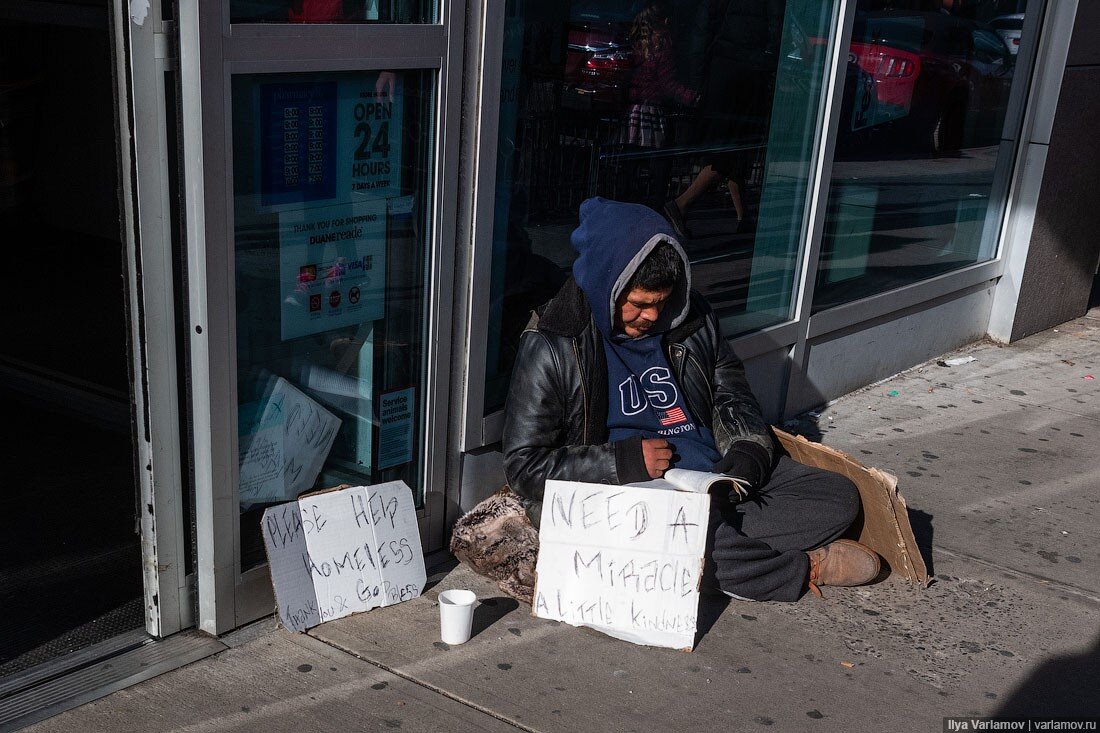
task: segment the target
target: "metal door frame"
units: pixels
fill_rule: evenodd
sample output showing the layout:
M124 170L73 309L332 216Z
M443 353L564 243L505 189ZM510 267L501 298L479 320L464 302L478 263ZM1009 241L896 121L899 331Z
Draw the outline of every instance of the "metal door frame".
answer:
M166 72L176 70L170 51L171 23L161 18L162 3L152 2L145 17L130 16L124 3L111 3L119 140L118 146L128 319L137 473L140 493L139 518L143 566L146 631L153 636L167 636L194 624L193 575L186 574L186 560L189 552L184 525L186 485L181 459L182 447L179 393L182 378L177 374L175 314L176 301L172 239L172 192L176 189L169 170L169 145L174 143L174 129L170 129L165 96L176 92L165 80Z
M232 189L231 82L234 73L406 69L437 70L427 264L430 282L425 297L428 312L425 340L427 361L421 458L425 503L417 514L426 551L442 547L449 391L455 221L465 5L457 0L440 0L438 23L417 25L348 24L326 25L230 24L229 1L179 0L180 49L187 242L195 464L198 626L215 635L272 612L273 600L267 565L240 572L239 514L237 498L236 351Z

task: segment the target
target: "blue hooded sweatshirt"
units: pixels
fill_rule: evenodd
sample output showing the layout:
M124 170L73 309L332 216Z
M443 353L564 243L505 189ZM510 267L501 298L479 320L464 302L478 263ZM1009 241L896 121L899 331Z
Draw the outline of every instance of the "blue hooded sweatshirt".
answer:
M602 335L608 374L608 427L610 442L637 436L667 439L674 449L673 467L711 471L720 457L710 430L695 423L665 355L663 334L683 322L689 311L690 269L687 258L667 221L647 206L593 198L580 204L580 225L572 234L570 242L579 255L573 266L574 279L584 292L591 307L595 324ZM658 319L646 335L633 339L615 330L616 301L644 259L662 242L669 242L684 261L684 279L675 286Z

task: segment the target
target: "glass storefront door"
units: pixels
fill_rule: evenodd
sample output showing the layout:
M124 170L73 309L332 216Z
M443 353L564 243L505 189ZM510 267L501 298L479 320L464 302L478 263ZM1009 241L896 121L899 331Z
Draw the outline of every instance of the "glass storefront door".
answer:
M246 569L265 562L259 522L264 508L314 488L403 480L413 491L417 506L423 507L424 479L420 464L425 364L424 333L428 217L431 211L432 138L435 71L349 71L318 73L236 75L233 79L234 241L241 564Z
M192 326L200 628L219 633L271 611L272 597L260 526L263 509L315 489L401 480L412 490L425 550L442 547L447 418L453 257L441 243L453 240L457 137L445 134L462 86L446 77L461 68L461 25L453 31L451 19L464 17L461 4L382 3L380 14L361 14L364 3L234 2L180 8L182 57L193 43L201 57L182 73L186 176L202 182L201 197L189 202L188 248ZM338 6L352 15L323 16Z
M0 228L4 233L7 268L5 334L0 347L0 411L10 419L3 444L5 515L0 524L0 679L49 663L63 669L66 655L144 626L142 542L135 530L137 484L134 429L130 417L131 385L128 378L127 302L123 284L126 265L125 241L120 228L111 44L106 4L83 17L39 3L23 3L19 9L0 8ZM81 147L79 185L57 185L58 170L72 169L74 110L79 110L80 137L97 143Z

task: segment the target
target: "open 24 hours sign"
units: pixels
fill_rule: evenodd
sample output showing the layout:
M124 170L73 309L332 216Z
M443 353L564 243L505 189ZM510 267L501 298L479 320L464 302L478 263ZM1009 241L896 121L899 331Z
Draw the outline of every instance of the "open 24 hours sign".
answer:
M275 211L314 205L373 200L395 196L400 192L404 90L401 75L386 71L335 81L276 82L257 86L261 123L257 128L261 205Z

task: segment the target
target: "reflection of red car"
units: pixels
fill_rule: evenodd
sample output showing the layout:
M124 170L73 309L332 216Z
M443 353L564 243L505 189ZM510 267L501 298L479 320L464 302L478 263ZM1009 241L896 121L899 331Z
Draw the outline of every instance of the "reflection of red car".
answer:
M917 145L937 151L958 149L966 137L981 145L998 139L1011 84L1014 59L998 36L987 28L973 21L945 14L889 10L857 15L850 51L854 61L874 80L874 115L864 123L868 127L901 120Z
M601 23L597 24L577 23L568 27L564 80L569 85L579 94L590 97L601 103L618 104L624 100L628 89L630 71L633 66L633 55L630 48L625 24L613 23Z
M912 104L915 86L921 67L920 56L914 53L874 42L851 42L850 49L860 67L873 78L877 105L877 119L871 124L878 124L908 115Z

